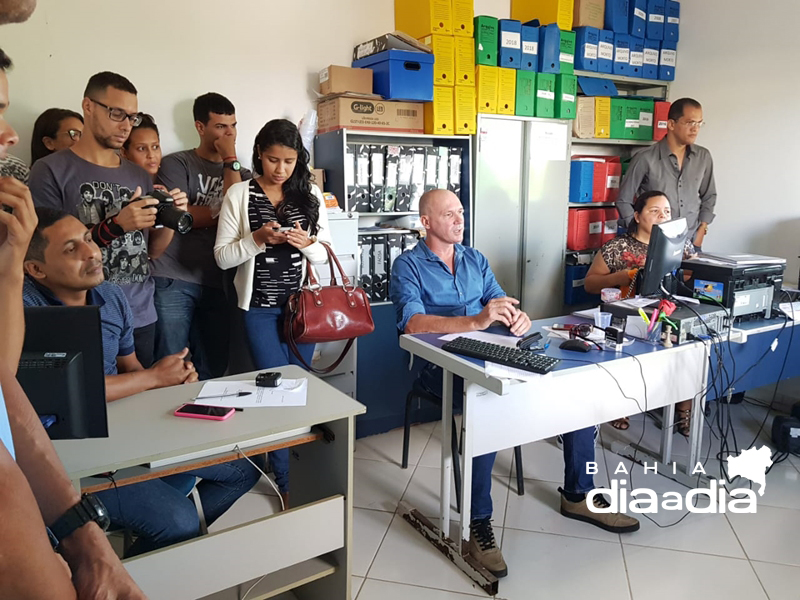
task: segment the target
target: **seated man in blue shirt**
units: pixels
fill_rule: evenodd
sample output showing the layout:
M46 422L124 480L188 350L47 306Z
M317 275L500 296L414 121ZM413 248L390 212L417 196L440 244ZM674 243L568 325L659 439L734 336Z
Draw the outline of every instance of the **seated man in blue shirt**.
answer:
M32 237L24 263L26 274L23 292L25 306L75 306L96 305L100 308L107 400L112 401L143 391L197 381L197 375L192 364L184 360L187 350L165 357L147 370L142 367L134 352L132 312L120 286L104 281L101 252L85 225L76 218L62 211L37 207L38 224ZM224 513L239 497L251 489L259 479L260 472L244 459L234 461L94 494L107 508L112 524L132 529L139 537L127 553L132 556L192 538L199 534L199 518L192 502L186 495L197 477L202 479L197 485L207 523L211 523Z
M521 336L530 329L530 318L517 308L518 300L507 297L495 278L485 257L475 249L462 246L464 221L462 202L452 193L445 190L434 190L424 194L420 201L420 219L428 234L416 247L397 258L392 267L390 290L392 301L396 307L398 328L404 333L453 333L485 329L497 320L508 327L512 335ZM637 531L640 525L636 519L617 513L593 513L586 504L586 494L594 488L593 477L587 473L586 464L594 461L594 426L563 435L565 466L565 482L561 494L561 513L567 517L587 522L615 533ZM491 488L491 473L496 453L491 453L473 459L470 554L498 578L507 575L507 566L495 541L490 521L492 513ZM441 396L442 374L440 368L427 364L420 376L420 383L430 392ZM462 397L463 381L454 378L454 399ZM604 508L610 506L601 495L596 495L594 503Z

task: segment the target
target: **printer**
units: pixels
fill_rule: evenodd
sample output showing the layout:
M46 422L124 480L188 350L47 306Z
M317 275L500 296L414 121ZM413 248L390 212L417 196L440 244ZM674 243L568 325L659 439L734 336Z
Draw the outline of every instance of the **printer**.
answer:
M749 316L771 318L773 301L779 300L786 264L786 259L750 254L731 254L701 253L695 258L684 260L681 266L685 274L691 275L686 284L692 292L692 296L705 303L724 306L733 318Z

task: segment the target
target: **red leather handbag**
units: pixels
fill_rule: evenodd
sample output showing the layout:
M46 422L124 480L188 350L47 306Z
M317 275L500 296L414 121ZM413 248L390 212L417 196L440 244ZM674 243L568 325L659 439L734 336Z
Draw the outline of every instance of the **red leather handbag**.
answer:
M311 264L307 264L305 280L299 291L291 295L287 303L284 321L284 336L290 349L305 367L314 373L323 374L329 373L339 365L351 347L355 338L374 332L374 324L369 301L363 289L353 284L345 274L340 263L328 244L323 243L327 253L331 277L331 286L320 286ZM306 363L299 353L297 345L307 343L322 343L347 340L347 344L339 357L329 366L322 369L316 369ZM338 282L334 264L340 275L341 285Z

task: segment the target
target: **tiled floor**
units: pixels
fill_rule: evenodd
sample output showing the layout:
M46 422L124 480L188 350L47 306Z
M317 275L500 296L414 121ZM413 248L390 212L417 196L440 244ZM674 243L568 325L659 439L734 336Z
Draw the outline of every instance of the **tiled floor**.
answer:
M559 448L550 440L524 446L525 496L518 496L511 451L498 454L493 476L494 528L509 566L509 576L500 581L498 598L513 600L589 597L625 600L695 599L712 600L798 600L800 592L800 459L794 457L777 465L767 474L765 494L758 497L757 514L691 514L673 526L686 512L659 511L651 521L640 515L641 530L621 537L560 516L557 487L562 483L563 464ZM353 600L463 600L487 596L395 513L401 499L431 517L438 513L440 438L438 424L416 425L412 431L408 470L399 468L403 433L399 430L357 441L355 459ZM766 416L765 431L770 431L771 417L761 408L747 403L730 406L731 423L740 448L753 440ZM603 441L637 442L641 436L643 446L656 449L661 434L652 421L636 417L627 433L602 427ZM224 518L223 526L247 519L255 511L276 508L276 500L264 486L242 499ZM676 490L684 499L688 488L637 467L633 472L634 488L650 487L659 495ZM605 486L613 479L632 479L616 471L621 461L630 472L631 463L608 451L598 451L599 472L595 483ZM705 430L704 456L711 449L706 468L709 475L719 477L719 463L715 456L720 444ZM680 436L674 436L676 458L684 461L688 447ZM757 445L770 445L768 434L760 434ZM738 479L731 487L746 487L749 481Z

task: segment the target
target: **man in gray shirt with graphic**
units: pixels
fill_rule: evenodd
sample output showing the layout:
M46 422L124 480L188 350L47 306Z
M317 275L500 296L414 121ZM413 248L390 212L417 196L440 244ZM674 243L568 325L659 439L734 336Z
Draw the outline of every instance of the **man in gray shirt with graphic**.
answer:
M152 272L155 283L155 306L159 317L156 332L156 359L170 355L188 346L200 379L223 376L227 367L231 309L223 290L223 273L216 264L213 253L219 212L226 190L233 184L250 178L250 173L242 168L236 156L236 120L234 104L220 94L208 93L194 99L193 114L200 141L198 148L174 153L163 158L156 180L169 189L179 188L188 194L190 211L194 219L193 230L175 239L152 265Z
M152 364L155 332L156 313L153 301L153 282L149 272L148 244L169 243L160 236L172 236L173 232L167 228L155 229L157 199L136 199L152 190L152 180L144 169L120 157L117 153L141 118L138 108L137 90L129 80L117 73L101 72L91 77L85 90L82 105L85 122L83 136L75 145L36 161L30 173L30 187L35 205L62 210L74 215L92 230L93 240L103 249L103 264L109 281L120 285L130 304L134 318L134 340L137 358L146 369Z
M709 225L713 221L717 194L713 174L713 163L709 150L694 143L704 122L701 104L690 98L682 98L672 103L668 116L666 137L633 157L621 185L619 197L616 203L621 222L625 228L633 217L633 206L636 196L648 191L656 190L664 193L670 202L673 219L686 218L691 238L695 246L700 250Z

